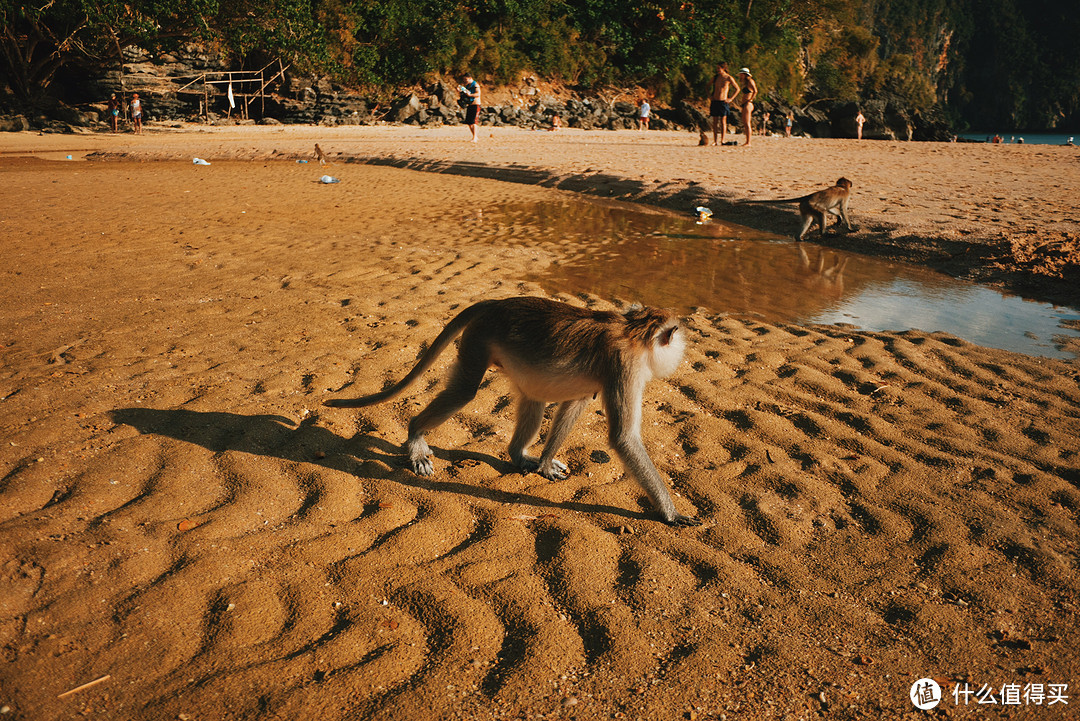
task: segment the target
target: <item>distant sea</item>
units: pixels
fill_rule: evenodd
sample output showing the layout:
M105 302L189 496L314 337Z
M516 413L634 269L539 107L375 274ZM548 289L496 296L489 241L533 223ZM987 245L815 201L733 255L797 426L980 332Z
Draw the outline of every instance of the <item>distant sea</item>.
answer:
M1069 138L1073 136L1073 142L1080 146L1080 132L1074 136L1067 134L1025 133L999 133L1002 137L1004 143L1016 142L1017 138L1023 138L1024 144L1064 145ZM996 133L990 132L971 132L958 134L961 139L980 141L987 141Z

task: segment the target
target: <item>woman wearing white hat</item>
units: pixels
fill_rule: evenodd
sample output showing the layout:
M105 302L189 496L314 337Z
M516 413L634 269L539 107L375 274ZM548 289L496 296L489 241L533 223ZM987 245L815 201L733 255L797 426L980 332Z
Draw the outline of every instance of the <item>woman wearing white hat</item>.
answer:
M745 135L745 145L750 145L751 141L752 131L751 116L754 108L753 101L756 97L758 90L755 82L752 77L749 69L744 67L739 72L740 89L743 96L743 103L741 113L742 124Z

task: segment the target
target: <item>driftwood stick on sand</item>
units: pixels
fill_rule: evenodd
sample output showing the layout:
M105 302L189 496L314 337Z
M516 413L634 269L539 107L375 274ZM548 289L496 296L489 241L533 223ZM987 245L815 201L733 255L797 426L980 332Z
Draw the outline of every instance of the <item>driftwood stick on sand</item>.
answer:
M93 687L110 679L112 677L108 674L83 684L58 695L58 698L63 698Z

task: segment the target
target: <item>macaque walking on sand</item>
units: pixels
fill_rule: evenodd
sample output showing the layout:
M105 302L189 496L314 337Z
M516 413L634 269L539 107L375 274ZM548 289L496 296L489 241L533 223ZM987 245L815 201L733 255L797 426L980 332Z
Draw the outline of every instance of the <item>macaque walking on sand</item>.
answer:
M631 475L641 485L665 522L678 526L700 525L699 519L678 513L662 477L652 462L641 438L641 409L644 387L651 378L671 375L681 361L686 343L676 318L667 311L636 307L624 313L589 310L542 298L522 297L478 302L452 319L401 381L378 393L353 400L335 399L324 404L333 407L366 407L395 397L420 377L453 340L461 335L457 361L444 388L429 405L410 421L406 449L414 472L425 477L434 472L433 455L424 436L451 417L474 398L488 368L497 366L520 391L517 424L508 450L512 461L524 472L534 471L551 480L565 479L570 471L555 456L590 399L600 394L609 426L609 442ZM528 455L528 448L537 440L547 403L558 403L543 451L539 457Z
M801 231L796 237L796 241L802 241L813 223L817 222L820 227L820 236L824 236L828 214L838 216L838 223L843 221L849 231L854 230L848 218L847 210L852 182L841 176L834 186L802 197L770 200L744 200L743 203L774 204L798 202L802 223Z

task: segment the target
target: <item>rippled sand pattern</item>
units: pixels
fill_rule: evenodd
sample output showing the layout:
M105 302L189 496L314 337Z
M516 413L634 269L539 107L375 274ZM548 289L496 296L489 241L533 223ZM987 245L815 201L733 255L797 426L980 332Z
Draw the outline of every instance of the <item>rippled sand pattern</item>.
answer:
M518 279L559 260L558 247L470 240L471 207L479 193L531 198L534 189L449 178L410 179L383 168L369 184L322 188L293 166L242 167L177 181L178 168L115 166L58 175L17 167L22 211L6 222L0 409L0 701L21 718L412 718L588 718L895 717L911 711L907 688L920 676L987 682L1080 682L1077 630L1080 400L1077 365L979 348L942 335L864 333L837 328L785 326L700 310L685 320L691 346L683 369L645 392L644 439L683 511L701 515L704 527L677 531L655 521L642 494L609 453L599 403L587 410L562 454L573 474L561 483L515 472L506 455L515 408L510 385L492 371L473 404L430 436L438 472L425 480L405 469L399 450L408 421L440 383L431 371L405 399L358 411L320 408L325 398L366 394L401 376L456 310L482 298L542 292ZM379 214L404 192L426 196L414 217ZM108 681L63 699L56 695L108 673ZM1053 717L1046 709L1020 708L1008 718ZM596 297L561 297L578 305L613 307ZM186 185L192 192L181 208L172 202ZM84 198L82 214L61 201Z

